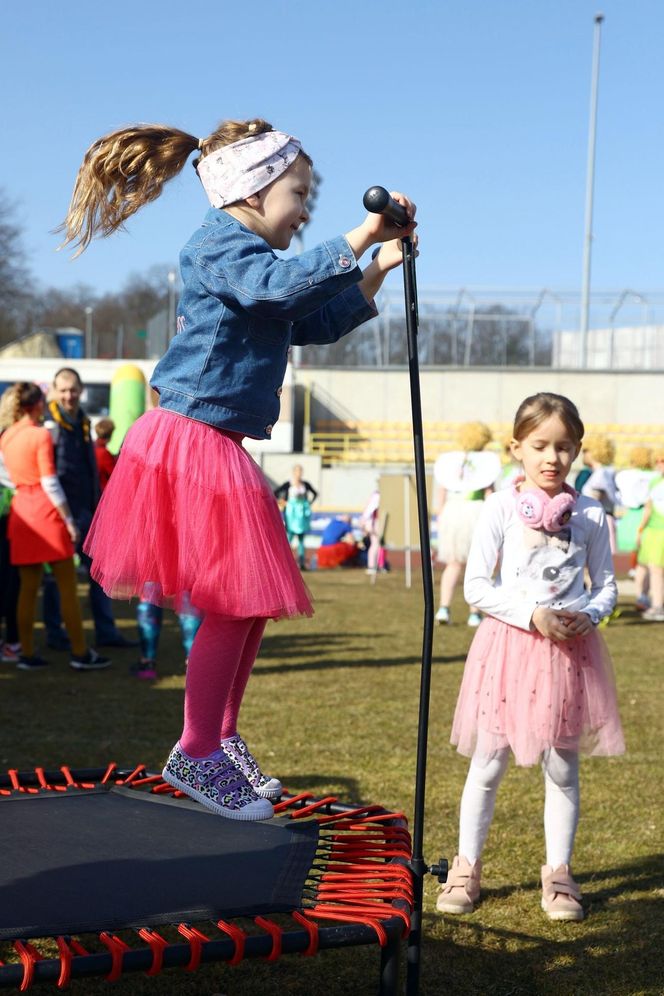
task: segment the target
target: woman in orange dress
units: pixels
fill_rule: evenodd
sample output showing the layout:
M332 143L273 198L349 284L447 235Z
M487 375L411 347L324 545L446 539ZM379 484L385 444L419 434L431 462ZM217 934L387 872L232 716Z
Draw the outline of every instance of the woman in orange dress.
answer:
M56 474L52 441L48 431L40 425L45 405L44 395L36 384L20 383L15 386L16 402L16 421L0 437L0 455L16 488L9 514L8 533L11 563L19 567L20 588L17 612L18 629L22 650L17 667L23 670L37 670L49 663L34 653L34 626L37 598L45 562L49 564L60 591L63 618L72 645L71 666L79 671L108 666L109 660L86 648L80 606L77 593L74 559L74 545L79 539L78 531Z

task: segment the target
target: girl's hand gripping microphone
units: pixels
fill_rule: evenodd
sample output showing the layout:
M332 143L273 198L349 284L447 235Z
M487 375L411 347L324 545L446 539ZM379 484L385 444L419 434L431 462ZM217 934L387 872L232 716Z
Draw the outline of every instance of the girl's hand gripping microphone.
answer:
M366 210L372 213L382 214L388 218L396 225L402 227L407 226L409 219L406 209L400 204L393 199L385 188L380 186L373 186L366 191L363 198L363 204Z

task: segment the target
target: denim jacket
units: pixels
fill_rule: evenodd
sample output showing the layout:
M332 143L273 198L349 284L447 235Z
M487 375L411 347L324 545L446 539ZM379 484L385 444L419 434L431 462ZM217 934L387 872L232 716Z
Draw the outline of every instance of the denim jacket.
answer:
M279 258L265 241L223 210L209 209L202 224L183 249L180 256L183 290L178 306L177 333L153 373L150 385L160 394L160 406L205 423L258 438L269 438L278 415L289 346L332 343L377 313L356 285L363 276L348 242L342 235L290 259Z

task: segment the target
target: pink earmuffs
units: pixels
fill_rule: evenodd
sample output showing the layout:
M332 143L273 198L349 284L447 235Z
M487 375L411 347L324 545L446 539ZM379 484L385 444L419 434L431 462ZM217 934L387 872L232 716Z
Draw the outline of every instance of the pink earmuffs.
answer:
M522 522L534 529L542 528L548 532L559 532L569 522L577 497L577 492L566 484L563 485L565 491L551 498L543 490L535 489L519 492L518 487L518 479L513 489L516 502L516 511Z

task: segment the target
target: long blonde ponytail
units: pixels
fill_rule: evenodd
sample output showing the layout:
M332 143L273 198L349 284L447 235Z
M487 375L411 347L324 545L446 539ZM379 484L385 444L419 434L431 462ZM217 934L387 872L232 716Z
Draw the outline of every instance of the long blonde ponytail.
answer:
M199 145L197 138L178 129L161 125L140 125L115 131L99 139L88 149L78 173L72 198L66 218L58 230L66 234L61 247L72 244L78 247L75 256L80 254L95 236L105 237L122 228L127 219L144 205L154 200L161 194L164 184L180 172L190 155Z
M180 172L191 153L200 148L203 157L219 148L249 136L272 130L272 126L262 118L245 121L224 121L206 138L200 140L192 135L172 127L161 125L139 125L117 130L97 140L87 151L79 171L67 216L58 230L66 234L60 249L69 244L77 246L75 256L80 255L95 237L105 237L124 227L126 220L144 205L160 196L165 183Z

